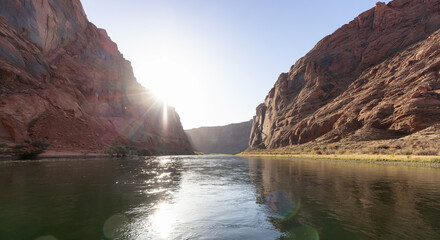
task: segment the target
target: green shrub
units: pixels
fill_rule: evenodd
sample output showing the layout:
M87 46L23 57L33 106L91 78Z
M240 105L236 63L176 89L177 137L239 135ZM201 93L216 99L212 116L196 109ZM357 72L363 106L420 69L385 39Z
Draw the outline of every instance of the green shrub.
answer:
M110 155L113 156L120 157L124 157L128 155L130 151L129 147L121 145L114 145L116 146L111 146L106 148L105 151L105 153Z
M30 142L28 141L22 144L18 144L12 147L11 151L13 155L21 159L35 159L37 158L39 154L43 153L50 145L48 142L41 140L34 140Z
M314 153L318 155L322 155L323 154L322 151L318 150L315 150Z
M367 148L367 149L369 152L369 154L380 154L380 151L377 149L373 147L374 148Z
M376 147L378 148L376 149L388 149L391 147L387 145L380 145Z
M404 155L409 155L413 154L413 150L407 149L403 150L400 152Z
M427 149L425 150L420 150L415 152L415 155L419 155L434 156L438 154L438 151L431 149Z
M341 154L342 155L346 153L346 150L345 149L341 149L336 151L337 154Z
M152 154L152 152L150 150L146 149L138 149L137 151L137 155L140 156L151 156Z
M51 144L47 142L42 140L35 140L31 142L31 145L37 148L43 149L43 150L47 149L50 145Z
M1 155L10 154L11 152L10 146L9 148L6 144L0 144L0 153Z

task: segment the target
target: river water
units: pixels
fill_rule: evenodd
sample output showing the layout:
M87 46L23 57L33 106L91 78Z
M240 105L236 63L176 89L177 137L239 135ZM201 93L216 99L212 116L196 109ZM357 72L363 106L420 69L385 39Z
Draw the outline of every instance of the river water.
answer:
M127 159L83 159L0 162L0 239L10 240L19 239L58 240L71 239L440 239L440 169L436 168L386 165L332 161L253 158L242 158L234 156L176 156Z

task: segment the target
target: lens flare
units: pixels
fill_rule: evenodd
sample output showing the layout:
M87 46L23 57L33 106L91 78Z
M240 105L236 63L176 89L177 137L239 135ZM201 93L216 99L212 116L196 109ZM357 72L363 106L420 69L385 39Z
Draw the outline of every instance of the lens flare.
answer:
M103 229L104 236L110 239L118 239L122 237L127 230L128 224L129 226L129 221L127 217L125 215L121 214L116 214L107 219L104 224Z
M318 240L320 239L318 231L314 228L310 226L304 225L300 225L289 230L288 229L287 236L286 236L280 239L285 239L308 240Z
M278 190L271 193L266 197L265 202L266 206L270 209L272 213L274 213L275 217L279 218L283 220L287 220L291 218L298 212L300 204L299 199L293 198L287 193L286 192L281 190Z

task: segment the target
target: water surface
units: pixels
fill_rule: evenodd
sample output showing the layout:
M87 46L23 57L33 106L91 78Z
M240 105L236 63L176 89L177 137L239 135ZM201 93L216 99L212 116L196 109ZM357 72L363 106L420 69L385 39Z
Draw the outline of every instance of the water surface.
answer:
M294 160L255 158L241 158L233 156L181 156L126 159L48 160L24 162L0 162L0 239L36 239L40 240L61 239L440 239L440 169L432 168L309 160Z

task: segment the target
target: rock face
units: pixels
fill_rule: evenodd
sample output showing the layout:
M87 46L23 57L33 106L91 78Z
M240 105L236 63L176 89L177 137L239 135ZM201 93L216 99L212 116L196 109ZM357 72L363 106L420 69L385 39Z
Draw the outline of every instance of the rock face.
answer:
M305 56L296 62L289 72L281 74L264 103L257 107L257 114L254 118L250 142L250 148L274 148L305 143L311 141L371 140L396 138L412 134L440 122L440 30L440 0L395 0L387 4L378 2L374 8L363 13L353 20L322 40Z
M131 65L118 50L117 45L110 39L105 30L99 29L88 21L81 4L79 0L26 0L20 1L0 0L0 141L19 142L34 139L45 139L51 143L51 147L56 150L100 150L116 141L147 149L154 153L191 153L192 148L181 125L179 117L173 109L165 106L154 98L150 92L139 84L134 77Z
M205 127L187 130L186 131L191 140L193 144L195 149L200 152L207 154L235 154L245 151L249 146L249 138L252 125L251 121L248 121L240 123L227 125L228 126L209 127Z

